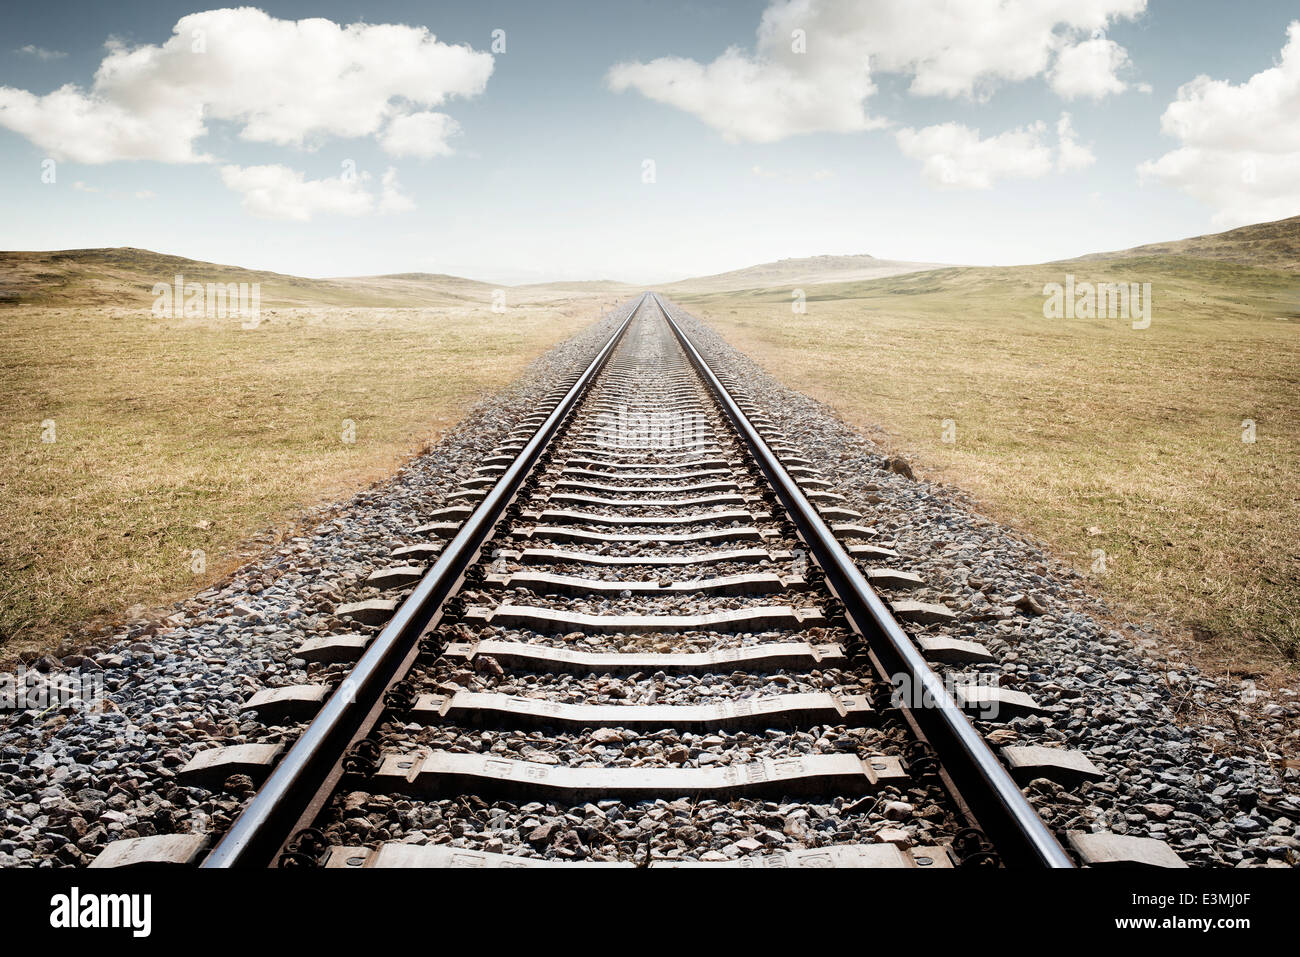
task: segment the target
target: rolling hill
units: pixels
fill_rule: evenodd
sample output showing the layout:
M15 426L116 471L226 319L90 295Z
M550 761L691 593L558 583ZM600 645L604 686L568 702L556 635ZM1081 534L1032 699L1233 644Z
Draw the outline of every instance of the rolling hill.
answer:
M1300 273L1300 215L1282 220L1245 226L1223 232L1167 242L1148 244L1117 252L1097 253L1079 257L1084 260L1128 258L1170 255L1260 267Z
M437 273L413 272L368 276L315 279L201 261L129 247L43 251L0 252L0 304L8 303L53 306L120 305L151 302L154 283L171 283L178 273L190 282L260 283L262 304L272 306L417 307L491 303L495 289L511 289L510 300L537 303L592 297L622 297L635 294L641 288L610 281L574 281L511 286Z
M372 276L313 279L205 262L130 247L26 252L0 252L0 303L81 306L151 301L153 284L170 281L178 273L195 282L259 282L264 305L281 306L417 307L490 303L495 289L511 289L510 299L542 302L595 297L627 297L643 287L609 280L571 281L513 286L436 273L409 272ZM965 267L884 259L865 254L792 258L655 286L666 294L683 297L817 285L817 299L847 293L846 285L928 273L937 280L958 275ZM1300 216L1217 233L1112 252L1094 253L1051 264L1158 259L1162 267L1178 263L1194 271L1199 263L1213 262L1219 266L1248 266L1283 273L1300 273L1300 220Z
M190 282L260 283L262 304L277 306L329 305L334 306L438 306L490 300L493 285L449 276L395 276L358 279L310 279L271 272L210 263L129 247L29 252L0 252L0 301L57 306L119 305L151 301L154 283L171 283L178 273Z

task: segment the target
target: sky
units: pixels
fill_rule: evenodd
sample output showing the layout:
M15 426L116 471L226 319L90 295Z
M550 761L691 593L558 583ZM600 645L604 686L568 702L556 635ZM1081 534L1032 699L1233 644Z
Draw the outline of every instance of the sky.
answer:
M1300 7L1292 0L780 0L718 3L633 0L598 2L279 2L235 9L154 0L117 4L55 1L7 7L0 57L0 248L15 250L132 246L208 261L315 277L420 271L505 283L602 278L649 284L792 257L855 254L928 262L999 265L1038 262L1200 234L1300 214Z

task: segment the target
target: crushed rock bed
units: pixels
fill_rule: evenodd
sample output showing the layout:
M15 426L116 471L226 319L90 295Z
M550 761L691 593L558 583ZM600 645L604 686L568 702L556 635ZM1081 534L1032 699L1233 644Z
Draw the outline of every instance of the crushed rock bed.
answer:
M409 752L421 747L439 751L481 754L542 764L586 768L613 767L685 768L736 765L764 759L777 760L819 754L854 754L863 759L875 755L900 753L907 740L898 733L870 727L814 726L807 730L791 730L691 732L669 728L651 731L609 727L586 732L528 731L468 727L451 722L432 725L390 724L379 739L386 752Z
M670 558L705 555L717 552L736 550L766 550L770 552L788 551L800 545L794 539L771 538L761 542L746 540L703 542L670 542L656 541L618 545L608 543L553 541L535 537L512 544L509 550L524 548L543 548L549 550L586 553L613 557ZM640 569L652 567L637 565L624 567ZM530 563L520 567L531 568L536 567Z
M851 636L846 628L832 627L815 627L796 632L774 630L763 632L706 632L702 631L587 634L580 632L540 632L525 628L505 628L493 626L469 629L462 625L454 625L444 631L444 626L439 626L440 638L450 641L500 640L582 651L656 653L693 653L723 649L749 647L764 644L806 641L813 644L846 643Z
M661 672L647 675L638 673L626 676L557 674L495 674L489 671L474 671L463 665L439 659L432 667L420 670L419 690L447 694L460 690L497 693L564 703L641 705L658 704L705 704L801 693L864 694L868 689L860 678L837 669L799 673L779 671L767 673L733 672L729 674L671 675Z
M512 572L545 573L603 581L661 582L683 582L743 575L754 573L787 573L789 563L775 563L766 559L750 562L718 562L703 566L664 566L660 567L629 565L611 566L557 562L521 564L507 561L498 566L493 564L493 571L502 574Z
M824 596L817 593L790 593L774 591L744 595L671 593L660 595L632 593L625 595L614 593L609 597L588 597L560 594L553 595L537 594L523 586L508 590L488 589L475 593L474 603L489 606L500 604L524 605L582 614L602 616L631 615L669 615L686 616L773 606L813 607L819 605Z
M731 860L753 855L853 843L874 843L887 839L906 845L933 845L949 841L957 827L925 790L887 788L860 801L838 798L828 803L758 801L749 799L731 801L678 799L628 804L614 799L576 806L539 801L520 805L504 801L488 802L474 796L428 801L353 792L336 799L325 832L333 844L372 847L387 841L446 845L459 848L562 861L602 860L643 862L648 859Z

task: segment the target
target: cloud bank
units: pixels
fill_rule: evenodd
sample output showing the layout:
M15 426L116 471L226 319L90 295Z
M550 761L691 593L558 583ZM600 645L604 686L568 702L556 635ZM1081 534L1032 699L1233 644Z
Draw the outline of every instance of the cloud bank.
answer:
M23 135L55 159L96 165L127 159L189 164L215 161L201 144L213 121L231 122L245 142L311 149L329 138L372 137L390 155L401 157L447 156L459 127L450 115L432 110L452 98L482 94L495 64L492 55L441 42L424 27L359 23L343 26L326 19L280 20L252 7L195 12L178 20L167 42L130 47L112 39L88 89L69 83L45 95L0 85L0 125ZM304 209L348 211L359 202L352 190L269 172L288 168L262 165L233 178L241 184L257 181L245 195L245 206L265 212L280 196L287 218L297 218Z
M1128 88L1120 74L1130 66L1127 52L1100 32L1115 20L1135 18L1145 10L1146 0L1083 0L1052 2L1041 0L879 0L867 4L842 0L774 0L763 13L752 54L733 47L708 64L672 55L647 62L618 63L607 74L607 85L616 92L631 90L694 115L732 141L770 142L811 132L853 132L885 125L885 121L868 113L868 101L876 91L872 72L907 75L913 95L985 98L1000 84L1042 76L1063 98L1087 97L1097 99Z
M1216 208L1215 222L1226 227L1279 219L1300 214L1300 21L1291 22L1287 40L1276 66L1256 74L1244 83L1234 84L1201 75L1181 87L1161 118L1161 131L1179 140L1182 146L1138 167L1142 179L1175 187Z

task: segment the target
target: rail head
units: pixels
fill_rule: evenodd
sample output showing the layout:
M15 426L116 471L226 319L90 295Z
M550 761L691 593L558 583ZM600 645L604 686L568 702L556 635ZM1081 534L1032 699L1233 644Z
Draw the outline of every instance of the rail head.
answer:
M382 705L384 692L399 677L421 634L455 588L562 424L606 362L647 297L643 294L478 506L471 513L437 559L286 754L231 827L200 865L204 868L262 867L271 864L314 803L357 733Z
M960 793L1004 860L1013 865L1073 868L1073 862L1002 764L960 709L943 682L926 661L798 485L657 295L651 294L691 362L703 378L767 478L845 608L846 614L895 682L907 681L925 704L911 711L913 717L939 754Z

